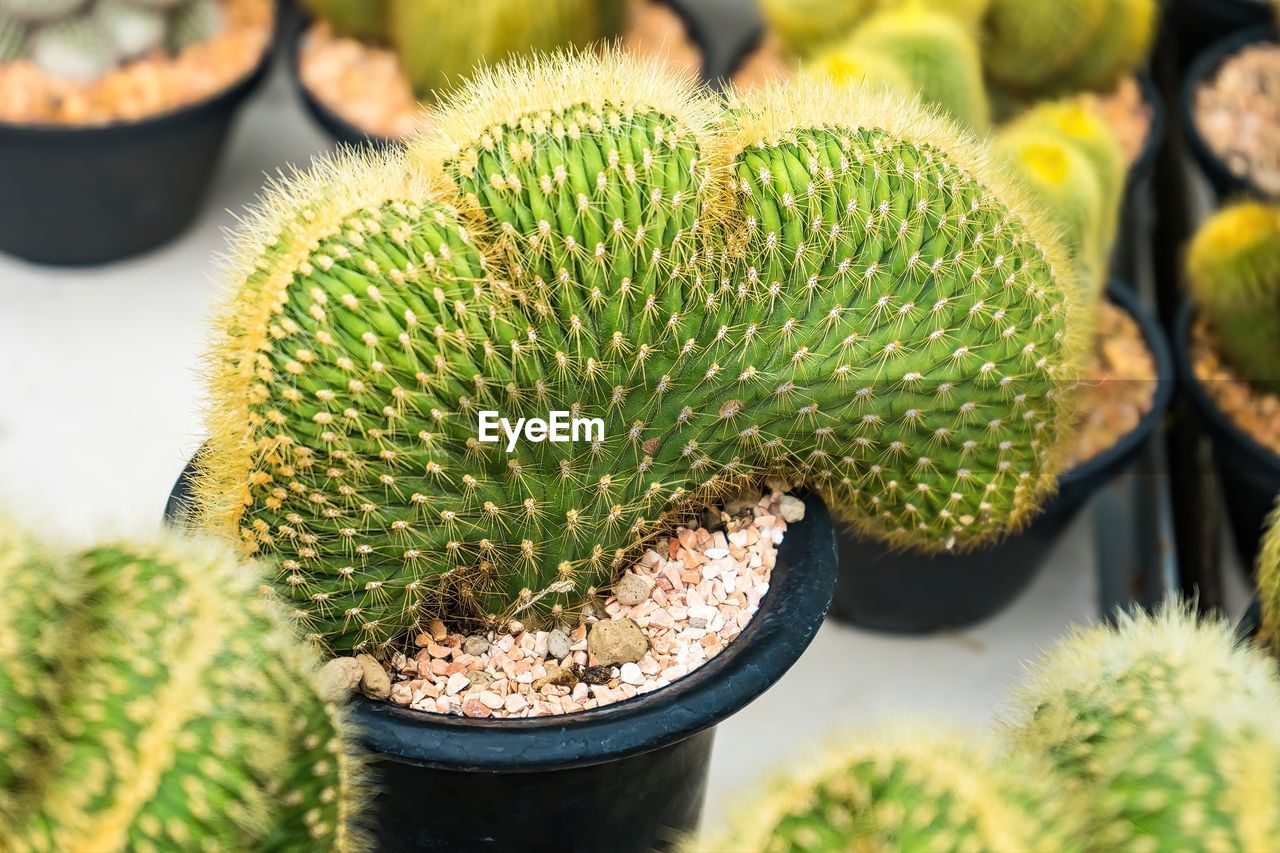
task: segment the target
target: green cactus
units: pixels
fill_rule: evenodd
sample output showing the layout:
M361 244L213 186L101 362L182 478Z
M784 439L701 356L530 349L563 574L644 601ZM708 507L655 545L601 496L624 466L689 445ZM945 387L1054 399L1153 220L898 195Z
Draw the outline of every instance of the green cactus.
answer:
M186 0L172 14L166 44L171 53L176 54L190 47L208 40L222 31L225 25L225 17L221 4L216 0Z
M866 86L891 90L905 97L913 97L914 87L906 72L893 60L877 51L852 50L844 46L838 46L816 55L802 66L802 73L843 86Z
M914 8L920 10L945 14L974 31L980 26L991 6L991 0L873 0L874 9L881 10Z
M985 22L986 40L982 51L989 76L1003 88L1016 92L1038 92L1056 86L1055 79L1069 68L1085 51L1098 32L1106 25L1104 15L1110 0L993 0Z
M779 39L786 50L795 55L805 57L826 44L845 35L873 9L877 0L761 0L760 6L768 27Z
M834 750L835 755L801 777L782 781L767 799L751 805L728 835L692 846L692 851L759 851L765 853L821 853L825 851L884 850L1004 850L1056 851L1078 849L1073 842L1077 829L1070 802L1063 798L1047 768L1025 757L1002 758L976 743L974 736L923 730L904 730Z
M26 53L28 27L0 11L0 63L10 62L24 57Z
M30 24L43 24L58 21L74 14L85 7L87 0L0 0L0 15L4 15L18 21Z
M101 0L93 7L92 18L107 35L113 47L114 54L121 59L131 59L163 46L168 22L162 12L137 5L137 0Z
M1187 253L1187 272L1192 297L1215 331L1217 345L1225 361L1258 387L1273 390L1280 386L1280 206L1268 203L1244 202L1221 208L1196 234Z
M1106 0L1102 26L1098 27L1089 43L1057 80L1055 88L1063 90L1109 90L1115 87L1122 78L1147 62L1150 56L1158 23L1159 0Z
M98 22L88 17L68 19L42 27L33 33L29 40L30 57L41 70L50 76L83 82L93 81L115 68L119 60L110 35Z
M387 31L386 21L387 11L387 0L303 0L302 4L311 15L326 20L339 35L374 42L386 40Z
M981 58L975 37L966 26L944 13L906 6L875 14L859 25L852 35L833 50L848 53L854 58L869 54L883 57L906 77L912 90L927 104L937 107L964 127L983 133L989 131L991 114L983 79Z
M0 738L32 730L32 724L12 721L7 687L40 673L46 694L59 693L57 705L42 707L37 731L48 740L37 768L14 763L10 754L1 768L23 772L15 787L30 798L8 824L9 845L19 850L270 849L352 849L360 845L353 833L353 812L358 803L360 767L347 748L341 714L320 699L312 655L295 640L277 606L260 594L254 572L245 570L224 547L169 538L152 545L122 544L95 548L80 555L70 573L51 573L47 563L10 539L0 542L0 573L32 608L0 628L11 644L16 637L29 654L0 657L0 697L5 699ZM45 600L68 588L61 579L74 576L82 586L70 608L74 619L57 619Z
M1280 510L1273 510L1267 521L1267 531L1262 539L1255 569L1256 589L1261 611L1260 639L1266 642L1275 656L1280 656Z
M1030 754L1047 756L1078 792L1078 801L1087 808L1091 849L1213 849L1264 850L1280 831L1280 730L1273 721L1280 695L1274 662L1259 650L1241 642L1229 624L1198 620L1184 608L1169 604L1156 615L1123 615L1116 626L1079 629L1035 664L1028 682L1018 690L1004 730L1010 746Z
M778 472L810 485L858 529L893 543L935 550L974 548L1027 520L1052 482L1069 403L1055 392L1076 351L1066 327L1070 291L1051 271L1062 260L1013 203L1004 179L948 125L894 100L806 85L746 95L729 129L716 101L658 67L612 55L513 64L482 76L430 119L435 132L412 145L413 155L344 159L279 192L240 239L243 275L220 320L212 358L211 442L197 485L200 523L238 537L280 565L279 585L313 636L337 649L383 646L408 631L426 608L502 626L510 617L534 625L573 617L644 538L744 480ZM604 440L506 446L478 441L480 412L486 409L514 420L559 411L604 421Z

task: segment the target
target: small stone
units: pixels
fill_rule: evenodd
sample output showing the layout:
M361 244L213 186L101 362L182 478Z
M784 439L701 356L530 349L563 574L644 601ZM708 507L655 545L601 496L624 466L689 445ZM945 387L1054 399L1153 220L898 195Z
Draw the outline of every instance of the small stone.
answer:
M785 522L797 522L802 520L805 515L805 504L800 500L790 495L783 495L779 503L779 508L778 513Z
M648 598L651 586L645 579L632 572L626 572L613 587L613 594L620 603L629 606L638 605Z
M391 684L389 676L378 661L368 654L360 654L355 658L362 671L360 689L367 696L374 699L387 699L390 695Z
M637 661L649 650L648 640L644 632L635 621L629 618L623 618L595 622L588 635L588 651L601 664L618 664Z
M491 710L483 703L477 699L472 698L465 701L462 705L462 711L465 716L476 718L486 718L491 716Z
M519 694L512 694L506 697L504 705L507 712L512 714L516 714L525 710L528 706L528 702L525 697Z
M328 701L339 702L345 700L350 693L359 688L363 674L363 668L354 657L339 657L329 661L319 670L320 692Z
M562 630L557 629L552 631L547 635L546 640L547 651L551 657L557 660L562 660L570 655L571 649L571 645L570 637Z
M445 687L445 691L447 695L456 695L462 692L470 686L472 682L468 676L461 673L455 673L449 677Z
M490 645L489 641L483 637L476 635L471 635L464 639L462 645L463 653L479 657L489 650Z
M476 698L484 705L491 710L497 710L504 707L504 699L497 694L491 691L481 691Z
M598 686L608 684L612 679L612 667L603 665L598 665L585 668L581 677L581 681L586 684Z
M442 620L434 619L429 622L428 627L428 632L432 640L438 643L446 639L448 632Z
M578 680L572 669L564 668L550 663L545 666L546 675L531 682L531 689L539 693L546 685L569 687L575 685Z
M484 688L491 684L495 679L494 675L484 670L472 670L465 673L456 673L456 675L462 675L466 680L470 688Z
M442 659L450 657L453 650L448 647L432 643L427 646L428 655L433 658Z
M620 673L620 677L624 683L635 686L639 686L645 683L645 678L644 674L636 663L628 662L621 667Z

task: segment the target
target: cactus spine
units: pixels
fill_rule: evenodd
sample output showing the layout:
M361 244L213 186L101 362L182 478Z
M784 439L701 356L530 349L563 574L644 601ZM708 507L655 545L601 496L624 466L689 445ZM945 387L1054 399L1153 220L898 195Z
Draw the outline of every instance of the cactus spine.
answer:
M1157 616L1131 615L1121 617L1117 626L1078 630L1036 664L1028 682L1018 691L1006 733L1012 747L1048 757L1079 791L1079 802L1088 807L1090 846L1095 849L1266 849L1280 831L1280 731L1272 721L1280 695L1274 662L1259 650L1242 644L1227 623L1199 622L1184 609L1169 604Z
M1070 850L1075 828L1065 803L1043 766L1022 758L1003 759L972 743L973 737L925 731L905 731L860 742L855 747L842 749L815 772L785 782L768 798L754 805L728 837L707 842L706 851L737 850L788 853L846 850Z
M0 623L6 645L20 641L28 653L0 658L1 740L36 732L45 738L38 767L21 761L22 751L6 752L0 771L18 777L3 787L28 794L7 821L8 845L20 850L231 849L354 849L350 813L356 803L359 767L346 746L340 713L319 698L311 654L295 640L281 612L257 590L258 581L224 547L169 538L152 545L121 544L94 548L77 557L73 572L50 571L48 562L8 535L0 543L0 571L31 608ZM22 701L11 701L15 683L19 700L29 693L34 676L45 702L29 709L24 723ZM79 579L73 600L62 602L68 576ZM72 618L58 618L48 605L52 600Z
M1027 519L1051 484L1067 403L1054 390L1074 351L1066 328L1069 292L1052 271L1061 259L1011 203L1003 179L947 125L898 102L824 88L773 89L747 97L728 120L709 96L654 66L609 54L515 64L482 75L436 115L409 157L344 159L279 194L241 240L243 263L214 343L212 444L197 485L202 524L237 536L281 567L278 584L314 637L339 649L382 646L407 632L425 609L499 626L514 616L527 625L572 619L640 541L741 480L780 472L811 485L856 528L896 544L934 550L974 548ZM604 421L604 440L502 446L477 440L483 409L514 419L564 411Z
M1220 209L1197 233L1188 251L1187 270L1192 295L1216 332L1217 344L1225 360L1246 378L1261 387L1273 390L1280 381L1280 205L1255 202L1243 202Z

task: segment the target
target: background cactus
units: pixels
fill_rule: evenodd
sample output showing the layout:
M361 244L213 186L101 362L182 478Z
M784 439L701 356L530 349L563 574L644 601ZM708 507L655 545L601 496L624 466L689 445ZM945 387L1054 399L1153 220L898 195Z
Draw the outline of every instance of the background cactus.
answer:
M832 39L841 37L874 8L875 0L760 0L760 7L770 31L776 35L787 51L799 56L807 56Z
M1068 408L1054 388L1068 361L1067 288L1053 274L1057 253L1008 202L1004 180L947 125L894 101L812 87L767 90L739 103L729 129L716 101L660 68L611 55L511 65L483 75L436 115L407 162L394 154L342 160L279 192L240 238L238 286L219 321L213 356L212 443L197 484L202 524L235 535L280 566L278 584L313 637L339 649L383 646L407 632L426 608L499 626L512 617L528 625L572 619L640 541L745 479L779 472L812 486L855 527L898 544L935 550L972 548L1025 521L1052 483L1059 432ZM487 408L514 418L561 410L605 421L605 441L504 446L478 442L478 412Z
M100 0L90 4L77 0L0 0L0 62L29 59L48 75L84 82L95 81L131 60L164 48L172 54L217 35L226 24L219 0Z
M1216 344L1225 361L1247 379L1264 388L1275 389L1280 381L1280 205L1244 201L1221 209L1196 233L1187 255L1188 282L1196 303L1216 332Z
M1051 773L1032 760L998 758L967 735L905 730L838 749L816 771L782 782L770 797L753 804L730 834L693 848L709 851L744 850L781 853L851 850L1026 850L1049 851L1074 849L1075 824L1073 804L1058 791Z
M50 563L10 534L0 540L0 574L31 608L15 614L7 608L0 626L6 653L0 659L0 738L8 742L34 731L44 738L38 768L22 760L23 739L0 763L4 791L25 794L6 824L12 847L23 850L226 849L353 849L352 813L358 798L359 766L346 747L340 713L319 697L311 654L298 643L274 604L260 594L254 572L245 570L226 548L169 538L153 545L120 544L87 550L67 570L50 571ZM43 701L22 706L34 677ZM15 641L26 654L8 654Z
M1052 85L1055 78L1071 66L1084 51L1104 21L1108 0L993 0L985 22L986 39L983 54L990 77L1002 86L1015 91L1039 91Z
M1280 831L1280 811L1275 805L1280 789L1280 730L1273 721L1280 694L1274 662L1259 650L1242 644L1229 624L1199 621L1185 609L1170 604L1154 617L1138 614L1119 617L1117 626L1079 629L1035 664L1030 679L1017 693L1005 733L1012 747L1048 757L1079 791L1079 802L1088 808L1090 843L1096 849L1266 849Z
M880 63L893 67L906 81L910 91L918 94L924 102L937 107L960 124L981 133L989 131L991 114L983 78L981 58L974 35L968 27L945 13L910 5L873 14L859 25L847 39L830 49L818 63L819 67L826 66L875 69Z
M1267 522L1267 531L1262 539L1255 569L1256 587L1261 610L1260 638L1267 643L1275 655L1280 656L1280 510L1273 510Z
M1159 0L1107 0L1101 24L1081 52L1063 73L1056 89L1105 91L1115 87L1123 77L1143 65L1150 57L1158 23Z

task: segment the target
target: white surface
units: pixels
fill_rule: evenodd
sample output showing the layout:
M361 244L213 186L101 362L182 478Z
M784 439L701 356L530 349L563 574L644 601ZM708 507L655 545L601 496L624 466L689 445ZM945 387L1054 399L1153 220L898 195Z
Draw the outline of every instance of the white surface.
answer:
M199 358L203 344L203 320L217 288L215 258L224 243L221 229L234 221L225 210L242 208L257 193L263 175L287 163L304 163L328 143L307 120L279 71L245 112L207 208L194 229L175 244L140 259L90 271L35 267L0 257L0 501L53 536L81 540L107 532L142 532L157 527L168 490L201 439ZM719 729L708 801L708 826L720 821L724 808L755 788L761 775L819 748L832 732L910 716L981 725L1024 661L1060 635L1072 621L1089 621L1096 613L1096 588L1088 513L1084 514L1034 585L1012 608L976 630L930 639L905 639L874 635L828 624L795 668L775 688Z

